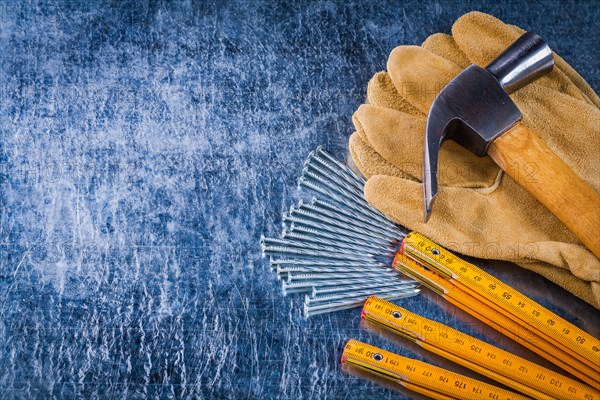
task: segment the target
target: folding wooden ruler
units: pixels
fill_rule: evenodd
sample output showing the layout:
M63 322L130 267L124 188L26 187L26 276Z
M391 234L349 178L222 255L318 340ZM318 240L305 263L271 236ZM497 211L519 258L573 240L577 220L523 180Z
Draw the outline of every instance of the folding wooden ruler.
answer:
M434 399L446 400L451 399L475 399L518 400L529 398L495 386L416 360L398 355L356 340L349 340L346 345L342 357L342 364L360 369L397 383L413 391L427 396Z
M367 321L410 340L425 349L494 380L528 396L538 399L580 399L585 400L600 399L600 392L585 384L527 360L438 322L422 317L394 304L374 296L367 300L363 309L362 317Z
M477 267L463 260L416 232L412 232L404 238L401 247L394 260L394 267L403 273L421 282L421 283L463 310L577 377L596 389L600 389L600 341L542 306L518 291Z

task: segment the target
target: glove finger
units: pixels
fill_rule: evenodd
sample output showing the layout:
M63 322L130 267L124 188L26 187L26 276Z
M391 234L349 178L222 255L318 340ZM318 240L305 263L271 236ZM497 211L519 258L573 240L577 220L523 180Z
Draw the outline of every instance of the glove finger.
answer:
M454 24L452 28L452 34L457 44L474 64L486 66L526 31L520 28L506 24L491 15L479 12L471 12L460 17ZM594 93L586 82L584 85L581 78L562 58L555 54L555 67L550 73L536 81L534 84L544 85L579 99L594 103L590 99L590 92ZM569 72L582 87L578 87L568 76L565 70ZM583 93L587 93L584 97Z
M358 119L357 112L355 112L352 117L352 121L354 125L356 130L353 135L355 135L359 136L362 141L371 147L372 147L370 143L366 133L360 120Z
M424 116L415 116L386 108L369 105L361 105L354 115L353 119L360 136L366 138L366 142L385 160L415 180L422 181L422 157L426 120ZM440 149L440 167L438 173L438 179L441 185L479 188L488 187L494 183L499 170L495 163L488 157L479 157L455 143L449 141Z
M364 157L367 152L360 147L362 146L370 148L362 139L358 133L354 132L349 139L349 151L353 162L356 167L363 176L367 179L371 177L374 174L366 168L369 164L369 159Z
M366 137L368 144L388 162L403 171L416 178L420 177L424 133L426 121L424 116L415 116L386 108L369 105L361 105L353 116L357 130Z
M380 72L375 74L368 84L367 95L368 102L373 105L387 108L403 112L412 115L424 115L401 96L400 96L387 72Z
M422 220L422 189L419 183L395 177L378 175L370 177L365 186L365 196L369 203L401 225L421 233L449 249L471 256L489 259L499 259L516 262L532 262L541 261L569 270L576 276L587 281L600 282L600 261L576 239L566 227L534 198L510 178L503 179L502 189L487 193L483 191L450 187L443 187L438 194L432 216L426 224Z
M422 45L422 47L437 55L442 57L452 62L457 65L462 69L467 67L472 64L472 63L464 52L459 47L451 36L443 33L437 33L428 37Z
M423 115L405 99L397 91L389 75L385 72L379 72L369 81L367 96L369 103L375 105L393 109L414 115ZM445 58L459 66L462 69L472 64L468 58L457 45L452 36L441 33L437 33L428 37L422 45L422 47L441 57Z
M460 67L452 62L419 46L400 46L393 50L387 62L387 69L396 89L400 95L421 112L427 114L435 97L443 87L461 71Z
M362 138L359 134L355 132L350 136L349 143L350 152L352 159L361 173L367 178L369 178L374 175L378 175L382 174L392 176L405 177L404 173L389 163L380 155L366 142Z

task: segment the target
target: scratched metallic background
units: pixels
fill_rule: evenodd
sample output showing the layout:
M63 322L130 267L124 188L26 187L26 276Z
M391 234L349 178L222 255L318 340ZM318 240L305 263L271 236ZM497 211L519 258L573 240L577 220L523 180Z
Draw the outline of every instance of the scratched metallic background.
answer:
M351 336L409 355L410 351L360 329L357 310L303 320L298 297L282 298L278 285L259 254L259 234L278 235L281 212L295 196L295 182L307 153L321 143L339 157L345 157L347 138L352 131L351 114L364 98L368 77L384 68L388 52L398 44L419 44L433 31L448 32L456 17L478 6L474 3L437 2L426 5L417 0L381 4L373 1L327 2L166 2L2 1L0 5L0 207L0 398L116 398L357 398L391 399L399 394L339 371L339 356L344 342ZM516 1L478 8L539 33L598 90L600 74L597 68L599 8L593 1L531 3ZM598 326L592 310L541 279L508 267L499 273L520 287L563 304L557 311L591 330ZM412 310L480 335L478 325L421 297L402 303Z

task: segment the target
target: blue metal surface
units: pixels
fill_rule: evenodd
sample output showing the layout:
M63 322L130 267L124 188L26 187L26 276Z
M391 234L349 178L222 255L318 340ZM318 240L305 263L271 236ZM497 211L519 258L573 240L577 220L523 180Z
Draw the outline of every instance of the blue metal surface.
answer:
M306 154L320 143L344 159L353 112L363 100L369 76L384 68L389 51L398 44L420 44L430 32L448 31L454 19L475 7L540 34L598 90L600 83L597 61L599 12L593 1L490 4L409 1L384 4L372 1L286 2L91 2L85 1L19 2L4 0L0 4L0 398L35 398L273 398L386 399L406 396L340 372L339 358L343 344L350 336L406 354L412 351L360 329L357 310L303 320L299 298L282 298L277 283L260 256L259 236L278 234L281 214L295 196L295 182ZM502 271L521 288L537 287L540 298L567 299L557 311L579 323L590 322L594 311L537 277L511 268ZM482 336L480 325L421 296L403 304L411 310Z

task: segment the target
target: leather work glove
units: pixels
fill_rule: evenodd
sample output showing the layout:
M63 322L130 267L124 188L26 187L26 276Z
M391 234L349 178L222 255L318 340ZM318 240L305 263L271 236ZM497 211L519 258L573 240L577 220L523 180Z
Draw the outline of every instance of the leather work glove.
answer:
M452 27L452 35L436 34L429 37L422 46L401 46L393 50L387 64L388 71L375 74L368 86L368 104L360 106L353 117L357 131L350 137L350 152L358 168L368 179L365 188L365 198L375 207L399 224L423 234L446 248L474 257L512 261L523 267L539 273L596 307L600 309L600 262L562 223L531 195L500 170L489 157L478 157L451 141L444 143L439 156L439 189L435 207L428 223L423 223L422 176L422 155L427 113L437 93L464 68L473 63L484 67L523 33L522 29L506 24L491 16L474 11L459 18ZM521 111L526 125L534 132L577 174L596 190L600 192L600 99L580 75L555 53L555 67L551 73L510 95Z

